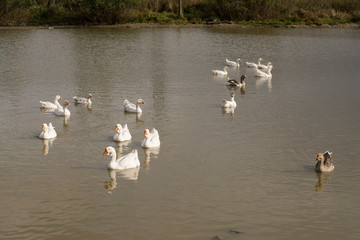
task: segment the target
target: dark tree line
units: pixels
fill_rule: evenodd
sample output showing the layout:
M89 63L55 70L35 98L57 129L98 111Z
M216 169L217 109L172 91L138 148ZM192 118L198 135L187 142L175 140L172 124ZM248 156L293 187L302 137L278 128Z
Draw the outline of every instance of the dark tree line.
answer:
M0 25L42 25L46 24L69 25L117 24L122 23L143 23L147 22L158 23L202 23L215 19L228 22L256 22L263 23L282 22L311 24L312 23L343 23L360 21L360 0L167 0L51 0L0 0Z

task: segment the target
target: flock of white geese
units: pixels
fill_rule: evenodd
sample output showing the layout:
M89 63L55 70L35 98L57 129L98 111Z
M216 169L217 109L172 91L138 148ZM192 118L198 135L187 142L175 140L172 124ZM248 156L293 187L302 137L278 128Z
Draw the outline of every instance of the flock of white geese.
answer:
M232 61L225 58L225 67L221 70L212 70L213 75L221 77L226 78L227 82L226 83L227 86L237 88L241 88L245 86L245 79L248 77L245 75L241 75L240 80L231 79L228 77L228 73L229 67L234 67L239 68L242 61L239 57L236 61ZM268 62L266 66L260 63L264 60L262 58L258 58L258 63L246 62L246 67L255 69L255 77L263 79L271 80L272 76L271 72L273 68L272 62ZM233 112L237 105L235 98L235 93L233 92L230 100L223 100L222 105L226 112Z
M118 157L114 148L108 145L103 153L109 155L111 159L108 165L108 169L115 170L123 170L140 167L140 162L138 156L138 151L135 149L131 152L122 156ZM239 67L242 61L239 57L236 61L225 60L225 66L223 70L212 70L213 74L226 78L228 86L235 87L241 87L245 86L246 75L242 75L239 81L227 77L229 67ZM70 112L68 108L69 104L68 100L64 101L63 106L58 101L63 99L58 95L54 98L54 103L41 101L40 100L41 108L48 111L52 111L58 116L70 116ZM332 153L328 151L317 154L315 171L320 172L330 172L334 170L334 165L332 161ZM259 57L258 63L246 62L246 67L255 69L255 76L268 79L271 79L273 66L271 62L268 62L266 66L260 63L264 60ZM141 147L146 148L160 148L160 140L158 131L154 128L150 131L145 129L144 134L144 138L141 143ZM117 142L122 142L131 140L132 137L127 125L116 124L115 130L116 132L113 136L113 140ZM43 122L41 134L39 134L39 138L47 140L57 137L55 129L51 123L47 124ZM144 100L140 99L134 104L125 99L124 102L124 112L141 113L142 111L139 105L146 104ZM235 93L233 92L230 100L223 100L221 107L232 111L236 108ZM92 103L91 100L93 96L90 92L86 98L74 96L73 99L76 104L87 104L89 107Z
M241 75L240 81L235 80L228 77L228 73L229 67L234 67L239 68L242 61L239 57L236 61L232 61L225 58L225 67L221 70L212 70L213 74L214 75L226 78L226 85L232 87L245 87L245 79L248 77L245 75ZM259 78L271 80L272 76L271 72L274 67L270 61L265 65L261 63L264 60L261 58L259 58L257 63L251 62L246 62L246 67L255 69L255 77L259 77ZM332 153L328 151L324 153L319 153L316 158L316 162L315 169L316 172L329 172L333 171L335 167L332 161ZM233 92L229 101L224 99L221 106L228 112L233 112L237 105L235 98L235 93Z
M137 168L141 165L138 156L138 151L135 149L131 152L120 157L117 156L116 151L113 147L109 146L105 148L104 154L109 155L111 159L108 165L108 169L113 170L124 170L133 168ZM61 96L57 95L54 100L54 103L48 102L40 101L41 109L44 109L48 112L54 112L58 116L70 116L70 112L68 106L70 105L68 100L64 101L63 105L59 104L59 100L62 100ZM144 134L144 138L141 143L141 147L148 149L153 148L160 148L160 140L158 131L154 128L151 130L145 129ZM115 132L116 132L113 136L113 140L117 142L122 142L131 140L132 137L127 125L116 124L115 128ZM57 134L54 127L53 127L52 123L47 124L43 123L41 132L38 137L42 139L47 140L57 137ZM142 111L139 105L146 104L144 100L140 99L134 104L125 99L124 102L124 112L141 113ZM91 100L93 96L90 92L87 98L79 97L75 96L73 97L75 104L87 104L89 107L92 103Z

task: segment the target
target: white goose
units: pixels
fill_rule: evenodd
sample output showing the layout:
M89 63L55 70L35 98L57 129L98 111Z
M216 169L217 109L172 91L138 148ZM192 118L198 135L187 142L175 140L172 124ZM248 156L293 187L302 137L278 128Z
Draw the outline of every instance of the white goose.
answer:
M113 136L113 140L116 141L120 142L125 141L131 140L132 137L128 128L127 124L125 124L123 128L121 125L122 124L116 124L115 130L116 132Z
M60 106L61 106L58 101L59 100L63 99L58 95L57 94L54 100L54 103L48 102L40 101L41 107L43 109L51 109L55 110L56 109Z
M231 95L231 99L232 100L228 101L224 99L222 105L223 108L236 108L237 105L234 99L235 93L232 93Z
M271 64L271 62L268 62L267 65L261 64L258 65L258 69L263 70L267 70Z
M144 132L144 135L145 137L141 143L141 146L144 148L155 148L160 146L160 142L159 135L158 131L154 128L150 131L147 128Z
M229 67L225 66L222 72L222 70L212 70L213 74L214 75L223 76L227 76L228 72L226 71L230 68Z
M64 106L59 106L55 111L55 115L60 116L70 116L70 111L66 108L70 105L68 101L66 100L63 105Z
M242 75L240 79L240 82L234 79L229 79L228 77L227 86L234 87L241 87L245 86L245 80L247 77L246 75Z
M50 139L54 138L58 135L57 134L54 127L53 127L52 123L48 123L50 124L48 125L45 123L43 123L42 128L42 130L39 136L39 138L47 140Z
M141 99L138 99L136 103L136 105L130 102L126 99L124 101L124 111L126 112L141 113L142 111L142 110L139 105L141 104L145 104L145 101Z
M114 148L110 146L105 149L105 150L103 154L105 155L106 154L111 156L111 160L109 164L108 165L108 169L122 170L139 167L140 166L140 162L138 156L138 152L136 149L129 153L120 157L117 160L116 152Z
M246 62L247 67L253 68L257 68L260 64L261 66L261 61L264 61L262 60L264 59L260 58L259 57L258 62L257 64L252 62Z
M273 68L273 64L272 66L271 62L268 68L265 72L258 69L256 69L256 73L255 76L258 77L267 78L271 78L272 76L271 71Z
M225 59L226 66L236 67L240 67L240 64L242 61L239 57L236 61L235 63L235 61L231 61L227 59Z
M317 162L315 167L315 171L318 172L329 172L333 171L335 167L332 161L332 153L328 151L327 151L323 154L324 153L319 153L316 158Z
M262 65L264 64L259 65L258 68L259 69L263 71L267 71L272 64L271 62L268 62L267 65Z
M91 100L93 97L94 96L90 93L89 93L87 98L80 97L74 96L73 98L76 104L90 104L92 103Z

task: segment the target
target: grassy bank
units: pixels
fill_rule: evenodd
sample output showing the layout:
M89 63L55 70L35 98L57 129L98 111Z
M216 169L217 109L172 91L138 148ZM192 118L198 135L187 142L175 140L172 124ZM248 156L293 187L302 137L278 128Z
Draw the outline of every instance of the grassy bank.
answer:
M288 25L334 25L360 22L360 0L297 0L293 1L287 0L182 0L182 17L179 16L179 1L167 1L157 0L153 1L139 0L0 0L0 26L30 26L53 25L108 25L132 23L177 24L216 24L221 23L247 25L275 25L279 26Z

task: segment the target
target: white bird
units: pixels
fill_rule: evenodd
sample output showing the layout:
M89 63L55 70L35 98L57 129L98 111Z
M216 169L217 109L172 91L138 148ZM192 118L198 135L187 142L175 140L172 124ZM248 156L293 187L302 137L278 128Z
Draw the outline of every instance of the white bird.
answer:
M92 103L91 100L93 97L94 96L90 93L89 93L87 98L80 97L74 96L73 98L76 104L90 104Z
M272 66L271 62L267 70L264 72L258 69L256 69L256 73L255 75L256 77L271 78L272 76L271 72L273 68L273 64Z
M272 64L271 62L268 62L267 65L262 65L264 64L259 65L258 68L259 69L263 71L267 71L268 69Z
M241 87L245 86L245 80L247 77L246 75L242 75L240 79L240 82L234 79L229 79L228 77L227 86L234 87Z
M237 105L234 99L235 93L232 93L231 95L231 99L232 100L228 101L224 99L222 105L223 108L236 108Z
M259 57L258 62L257 64L252 62L246 62L247 67L254 68L256 68L262 63L260 62L264 60L261 58L260 59Z
M125 124L123 128L121 125L122 124L116 124L115 130L116 132L113 136L113 140L118 142L131 140L132 137L128 128L127 124Z
M58 95L57 94L54 100L54 103L48 102L40 101L41 107L43 109L52 109L54 110L60 106L61 106L58 101L59 100L63 99Z
M66 100L63 105L64 106L59 106L55 111L55 115L60 116L70 116L70 111L66 108L70 105L68 101Z
M142 111L142 110L139 105L141 104L145 104L145 101L141 99L138 99L136 103L136 105L130 102L126 99L124 101L124 111L126 112L141 113Z
M226 66L236 67L240 67L240 64L242 61L239 57L236 61L235 63L235 61L231 61L227 59L225 59Z
M52 123L48 123L50 124L48 125L45 123L43 123L42 128L42 130L39 136L39 138L47 140L50 139L54 138L58 135L57 134L54 127L53 127Z
M150 131L147 128L144 132L144 135L145 137L141 143L141 146L144 148L155 148L160 146L160 142L159 135L158 131L154 128Z
M317 162L315 167L315 171L318 172L329 172L333 171L335 167L332 161L332 153L328 151L327 151L323 154L324 153L319 153L317 156L316 160Z
M105 150L103 154L105 155L106 154L111 156L111 160L109 164L108 165L108 169L124 170L126 169L135 168L140 166L140 162L138 156L138 152L136 149L129 153L120 157L117 160L116 152L114 148L110 146L105 149Z
M261 64L258 65L258 69L263 70L264 71L268 69L271 64L271 62L268 62L267 65Z
M229 67L225 66L222 72L222 70L212 70L213 74L214 75L223 76L227 76L228 72L226 71L230 68Z

